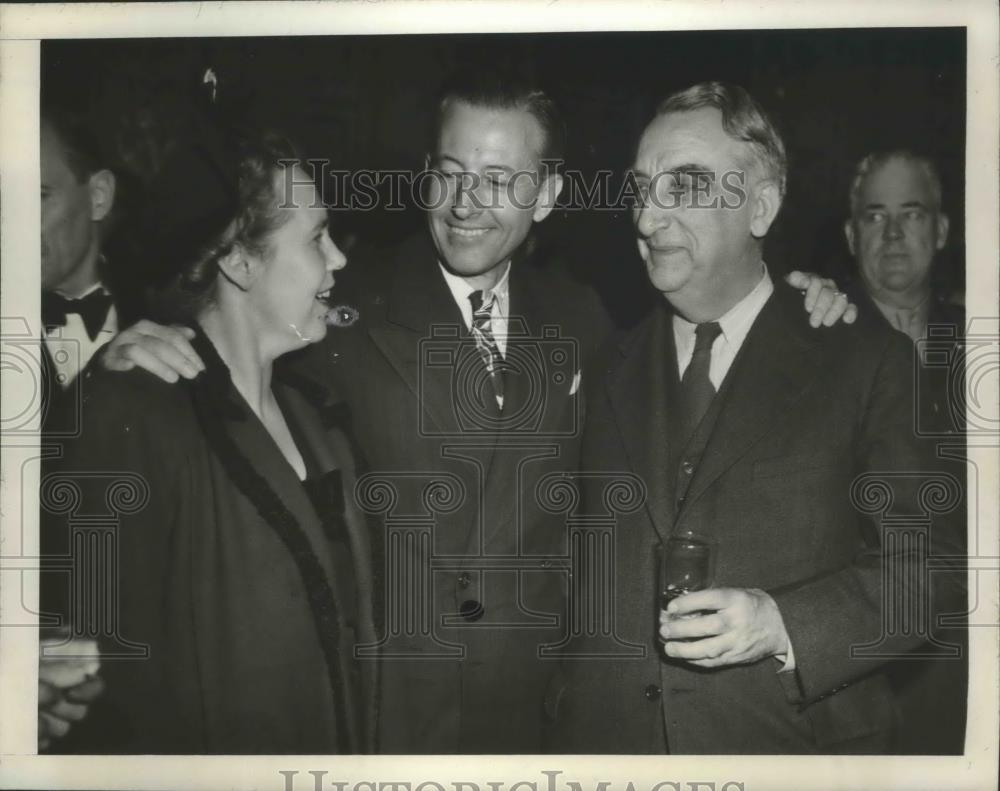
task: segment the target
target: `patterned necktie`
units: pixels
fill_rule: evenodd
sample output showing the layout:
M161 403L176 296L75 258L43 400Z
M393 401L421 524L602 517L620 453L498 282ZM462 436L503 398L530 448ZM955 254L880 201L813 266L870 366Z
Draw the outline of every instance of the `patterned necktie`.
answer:
M691 360L685 371L681 381L681 408L683 439L682 447L691 438L707 411L716 392L709 376L712 344L721 332L721 326L716 322L708 322L697 325L695 329L695 345Z
M484 291L478 290L471 293L469 297L473 312L471 333L488 372L498 406L502 411L504 398L503 375L503 359L491 328L492 312L495 296L491 291L488 301L484 302Z
M46 328L65 326L67 314L80 314L91 341L95 340L105 322L112 303L112 297L101 289L97 289L81 299L69 299L54 292L42 291L41 310L43 323Z

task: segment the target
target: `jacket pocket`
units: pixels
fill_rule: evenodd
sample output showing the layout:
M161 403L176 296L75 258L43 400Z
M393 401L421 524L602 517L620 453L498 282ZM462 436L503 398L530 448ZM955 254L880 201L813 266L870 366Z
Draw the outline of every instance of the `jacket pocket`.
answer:
M816 745L821 752L832 753L842 752L859 753L867 752L866 743L885 746L898 723L896 706L890 686L885 676L879 673L858 681L839 692L808 706L805 713L811 724Z

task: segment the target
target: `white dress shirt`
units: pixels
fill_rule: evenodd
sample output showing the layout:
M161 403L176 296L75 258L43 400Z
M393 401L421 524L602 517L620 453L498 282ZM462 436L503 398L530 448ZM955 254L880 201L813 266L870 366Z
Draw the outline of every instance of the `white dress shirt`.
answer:
M489 301L491 294L495 297L491 311L491 331L501 355L506 357L509 308L509 283L510 261L508 261L503 275L493 288L484 292L484 304ZM466 328L471 331L473 316L473 311L469 296L476 290L465 279L450 272L439 262L439 267L453 297L461 312Z
M112 304L101 329L93 340L89 336L81 316L77 314L66 314L66 325L53 328L51 333L43 328L43 338L55 368L57 381L62 388L67 388L85 367L98 349L114 337L118 330L116 307ZM108 293L106 288L100 283L96 283L82 293L71 295L59 292L63 296L69 299L81 299L98 290Z
M773 284L766 267L762 267L762 278L749 293L717 321L722 331L713 343L709 372L709 377L717 392L721 385L755 320L774 290ZM673 328L677 357L679 377L682 377L693 356L696 325L675 314L673 318Z

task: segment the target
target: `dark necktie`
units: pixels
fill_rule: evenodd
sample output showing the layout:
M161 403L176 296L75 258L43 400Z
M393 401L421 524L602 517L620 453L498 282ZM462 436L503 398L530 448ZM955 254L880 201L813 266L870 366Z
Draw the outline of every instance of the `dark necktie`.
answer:
M483 290L473 291L469 296L473 312L471 331L490 378L498 406L502 409L504 393L503 382L503 359L491 328L492 311L495 295L491 292L489 300L484 303Z
M684 373L681 382L681 426L684 446L691 438L707 411L716 391L709 377L712 344L721 332L721 326L716 322L709 322L696 325L695 330L695 345L691 360Z
M80 299L69 299L54 292L42 291L41 310L43 323L46 328L65 326L67 314L80 314L91 341L95 340L105 322L112 303L112 297L100 288Z

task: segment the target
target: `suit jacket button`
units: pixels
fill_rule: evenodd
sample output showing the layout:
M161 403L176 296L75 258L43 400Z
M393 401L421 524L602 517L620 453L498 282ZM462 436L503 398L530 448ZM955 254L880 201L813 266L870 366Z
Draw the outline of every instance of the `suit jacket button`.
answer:
M465 589L469 587L472 581L471 575L467 572L462 571L458 576L457 581L460 588Z
M682 462L681 467L682 470L685 475L692 475L694 471L694 465L689 461L686 460Z
M656 684L650 684L644 688L644 695L648 701L653 702L659 699L662 693L662 689Z
M460 613L462 617L471 622L477 621L483 617L485 611L483 605L476 600L465 600L460 606Z

